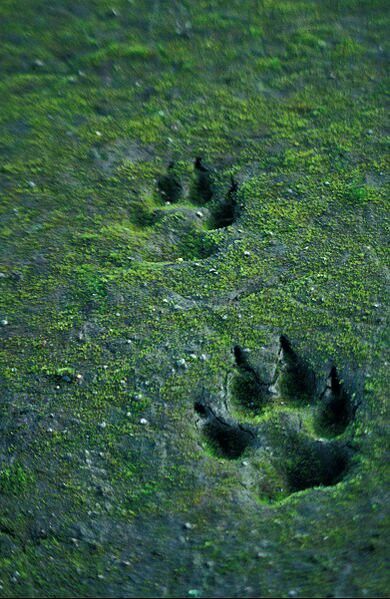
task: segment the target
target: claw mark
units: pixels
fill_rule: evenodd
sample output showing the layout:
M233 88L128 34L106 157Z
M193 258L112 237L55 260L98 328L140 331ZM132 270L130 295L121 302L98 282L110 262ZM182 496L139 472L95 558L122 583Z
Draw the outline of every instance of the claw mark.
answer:
M231 184L224 198L214 210L213 219L213 228L224 228L234 223L238 219L239 210L237 196L238 188L238 184L232 176L231 178Z
M195 192L196 200L200 203L206 203L210 201L213 196L213 189L212 182L209 169L203 164L201 157L196 157L194 164L194 168L196 177L195 188Z
M343 387L338 375L336 367L334 365L329 374L326 386L320 398L320 406L319 421L320 427L328 430L328 432L335 435L340 434L344 431L352 419L353 411L350 397Z

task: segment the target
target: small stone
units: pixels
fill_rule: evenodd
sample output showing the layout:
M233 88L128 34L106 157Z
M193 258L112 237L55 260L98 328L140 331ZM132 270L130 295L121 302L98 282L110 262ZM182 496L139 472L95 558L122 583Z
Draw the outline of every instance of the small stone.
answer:
M100 423L99 426L100 428L105 429L107 425L108 424L104 421Z
M207 358L206 354L201 354L199 360L200 358L200 361L204 362L208 359Z
M34 65L38 67L43 67L45 63L43 63L45 62L39 59L35 59L37 60L34 60Z
M145 418L141 418L139 422L142 425L148 425L148 420Z
M103 134L99 131L95 131L96 136L101 137L102 135Z
M194 527L193 526L191 523L187 522L184 524L184 528L188 530L190 530Z
M197 211L196 213L196 217L197 215L200 219L201 218L203 217L203 213L201 211Z
M296 597L298 594L296 590L295 589L291 589L290 591L289 589L288 596L291 597Z
M177 366L182 368L186 368L187 366L186 360L184 358L180 358L182 359L177 360L176 364Z
M251 253L248 251L244 251L244 255L248 257L249 256L251 256Z
M0 321L0 324L3 326L7 326L9 323L7 319L4 319Z
M33 189L36 188L36 183L33 181L32 180L28 181L28 183L29 187Z
M367 132L368 135L373 135L374 131L372 129L368 129Z

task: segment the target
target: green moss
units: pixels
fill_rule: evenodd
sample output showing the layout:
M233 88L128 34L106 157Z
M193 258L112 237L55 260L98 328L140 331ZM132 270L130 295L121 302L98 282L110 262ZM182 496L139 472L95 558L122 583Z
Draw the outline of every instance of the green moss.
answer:
M0 10L2 97L0 148L1 228L0 302L1 348L0 454L2 458L1 530L13 552L0 557L0 583L3 596L186 595L190 589L201 589L204 596L218 593L278 596L294 591L303 596L326 594L385 595L383 483L387 476L383 452L386 385L384 310L385 302L386 160L384 53L387 24L385 0L329 2L265 0L261 2L210 0L194 3L92 0L85 3L3 0ZM330 362L345 370L362 401L344 439L353 437L355 455L343 483L287 494L286 481L298 462L280 470L281 430L275 432L274 447L242 460L225 460L206 447L195 422L193 404L199 394L223 402L227 379L234 370L232 347L237 343L254 351L280 333L288 335L311 366L324 376ZM194 157L200 155L216 176L219 202L232 173L240 183L240 218L230 226L213 230L212 210L201 219L191 193ZM275 421L300 415L304 437L317 438L313 409L304 405L275 403L254 414L236 403L231 416L270 432ZM159 195L157 181L172 160L184 190L178 202L167 206ZM313 466L310 443L306 471ZM368 544L360 537L363 523Z
M26 469L20 464L15 463L11 466L0 470L0 494L13 495L25 494L35 482L35 477L34 473Z

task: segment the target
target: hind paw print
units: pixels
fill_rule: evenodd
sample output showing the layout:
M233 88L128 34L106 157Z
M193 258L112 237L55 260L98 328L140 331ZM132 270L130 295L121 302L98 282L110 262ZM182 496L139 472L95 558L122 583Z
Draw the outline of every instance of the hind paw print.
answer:
M235 368L229 377L226 393L226 402L223 414L217 403L211 399L198 399L194 404L198 427L211 453L217 458L233 460L245 458L244 464L250 467L250 486L255 487L262 498L281 499L295 492L313 487L334 485L342 480L348 471L353 451L351 447L351 435L347 435L348 425L353 421L355 405L340 379L335 366L331 368L327 378L315 373L295 351L287 337L283 335L268 346L256 352L249 352L237 345L233 348Z

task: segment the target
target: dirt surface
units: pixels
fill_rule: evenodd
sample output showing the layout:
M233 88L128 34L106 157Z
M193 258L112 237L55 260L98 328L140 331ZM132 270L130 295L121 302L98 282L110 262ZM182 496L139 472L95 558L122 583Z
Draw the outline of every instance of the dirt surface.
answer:
M387 4L382 0L201 0L197 2L166 0L2 0L0 7L0 195L0 596L8 597L385 597L388 593L387 557L389 468L386 464L388 365L388 233L385 95Z

